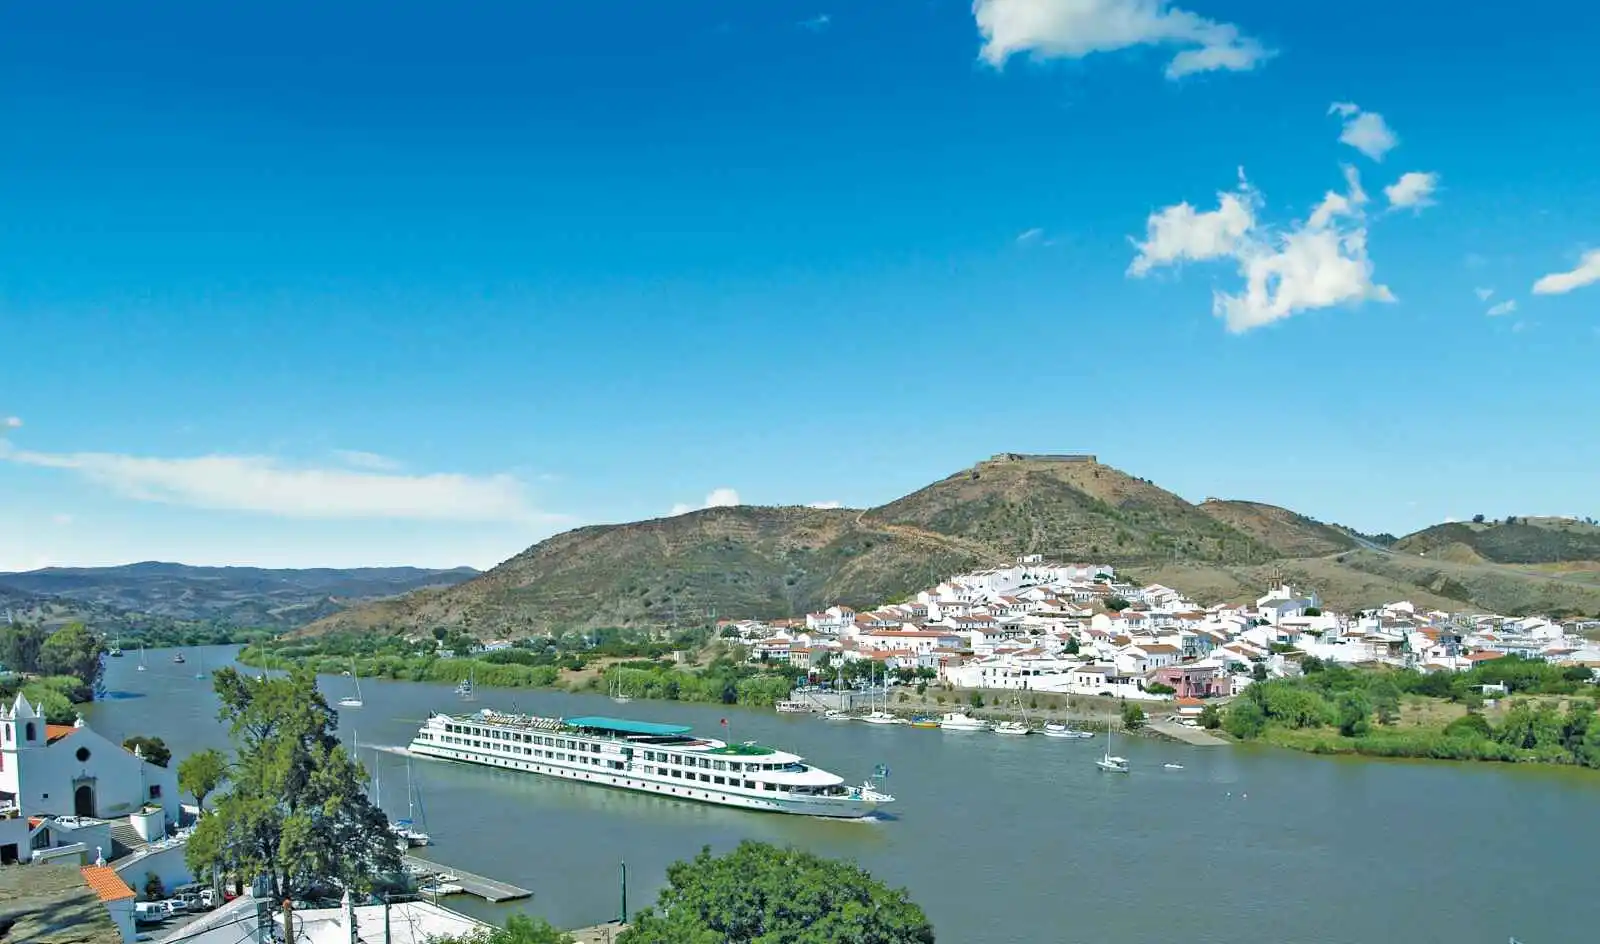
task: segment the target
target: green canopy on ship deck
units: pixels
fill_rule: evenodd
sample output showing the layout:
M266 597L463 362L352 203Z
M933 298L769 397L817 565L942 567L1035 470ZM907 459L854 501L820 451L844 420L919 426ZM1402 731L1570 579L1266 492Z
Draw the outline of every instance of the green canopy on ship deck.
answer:
M668 736L685 734L691 730L691 726L665 724L637 721L599 716L585 716L563 719L565 723L573 727L629 734L656 736Z

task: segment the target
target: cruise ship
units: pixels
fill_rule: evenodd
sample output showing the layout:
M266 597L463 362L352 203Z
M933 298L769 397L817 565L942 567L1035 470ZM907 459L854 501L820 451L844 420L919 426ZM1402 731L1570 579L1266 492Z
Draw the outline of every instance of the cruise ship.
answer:
M839 818L861 818L895 799L875 788L871 779L859 786L847 785L841 777L805 763L803 757L750 742L735 744L693 735L690 727L596 716L553 718L505 714L488 709L464 715L433 714L421 727L408 749L417 756L471 763L580 781L596 785L759 811Z

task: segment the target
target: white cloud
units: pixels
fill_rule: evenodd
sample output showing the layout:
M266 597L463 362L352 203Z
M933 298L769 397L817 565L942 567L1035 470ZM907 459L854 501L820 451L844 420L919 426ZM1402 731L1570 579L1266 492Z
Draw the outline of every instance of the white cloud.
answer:
M1399 139L1379 113L1364 111L1352 103L1343 102L1330 105L1329 114L1337 114L1343 118L1343 127L1339 141L1359 150L1375 161L1381 161L1384 155L1399 144Z
M1042 228L1034 227L1026 230L1019 234L1015 240L1018 245L1028 245L1036 243L1042 239L1044 234Z
M741 504L740 496L734 488L721 487L712 490L705 498L703 503L699 505L692 505L685 503L678 503L673 506L669 515L674 516L708 508L737 506Z
M22 427L23 422L19 417L13 416L9 416L0 421L0 426L9 429L16 429Z
M1479 287L1474 290L1480 301L1486 301L1493 296L1495 290L1492 288Z
M1431 205L1435 202L1432 198L1437 188L1438 174L1430 172L1406 172L1393 184L1385 187L1384 194L1393 208L1419 208Z
M1243 176L1237 192L1219 194L1219 209L1200 213L1184 202L1154 213L1147 219L1147 237L1127 274L1140 278L1156 267L1188 260L1232 259L1245 283L1242 293L1213 292L1213 313L1224 320L1228 331L1239 333L1292 316L1298 312L1370 300L1394 301L1389 288L1373 281L1374 268L1367 251L1366 195L1354 168L1345 167L1346 191L1327 193L1305 222L1279 229L1259 224L1254 210L1264 202Z
M1486 313L1489 317L1497 317L1507 315L1517 311L1517 302L1513 299L1508 299L1489 308Z
M1256 225L1255 209L1260 203L1259 197L1245 179L1241 168L1239 189L1235 192L1218 193L1218 209L1200 213L1186 201L1153 213L1147 218L1147 237L1143 243L1134 242L1140 253L1130 265L1128 275L1143 277L1154 267L1186 261L1205 261L1233 255L1239 251Z
M346 465L355 468L379 471L392 471L400 469L402 464L397 460L375 453L357 450L334 450L334 456Z
M1242 35L1236 26L1208 19L1172 5L1168 0L974 0L972 10L983 41L981 58L999 68L1014 54L1029 53L1039 58L1083 58L1091 54L1152 45L1180 48L1165 70L1169 80L1211 70L1248 71L1275 54L1256 40Z
M800 26L814 32L820 31L827 28L831 23L831 15L824 13L800 22Z
M1578 266L1569 271L1549 274L1536 281L1532 288L1533 294L1563 294L1584 286L1600 281L1600 249L1594 249L1584 253Z
M842 507L842 503L838 500L825 500L807 503L807 507L818 509L837 509Z
M144 501L209 509L242 511L294 518L376 518L446 521L512 521L554 523L563 517L539 512L529 507L520 481L508 475L476 476L457 474L399 475L339 468L291 467L269 457L220 455L179 458L146 457L106 453L44 453L19 450L0 439L0 460L29 466L67 470L126 497Z

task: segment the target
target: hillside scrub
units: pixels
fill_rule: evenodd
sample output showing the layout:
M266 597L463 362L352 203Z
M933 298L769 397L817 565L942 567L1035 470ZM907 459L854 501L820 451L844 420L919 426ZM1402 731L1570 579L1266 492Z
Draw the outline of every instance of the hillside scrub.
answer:
M1315 753L1354 753L1372 756L1566 764L1600 768L1600 721L1596 721L1596 701L1600 696L1588 683L1589 671L1508 656L1460 674L1426 674L1410 671L1360 671L1307 659L1303 677L1254 683L1224 713L1221 726L1232 736ZM1419 701L1452 702L1468 705L1467 713L1444 724L1398 725L1401 693ZM1497 725L1476 710L1482 699L1478 686L1503 683L1512 694L1566 696L1564 712L1549 699L1516 698Z

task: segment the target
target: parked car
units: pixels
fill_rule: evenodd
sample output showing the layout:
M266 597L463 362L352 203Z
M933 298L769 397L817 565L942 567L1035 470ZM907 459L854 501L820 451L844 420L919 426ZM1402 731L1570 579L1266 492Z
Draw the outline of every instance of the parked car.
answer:
M136 902L134 908L134 917L136 924L156 924L166 921L172 914L167 901L148 901L146 902Z

